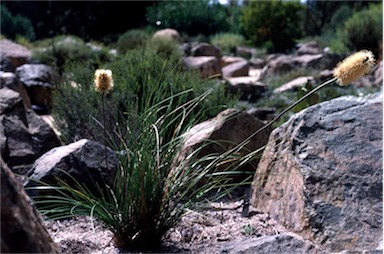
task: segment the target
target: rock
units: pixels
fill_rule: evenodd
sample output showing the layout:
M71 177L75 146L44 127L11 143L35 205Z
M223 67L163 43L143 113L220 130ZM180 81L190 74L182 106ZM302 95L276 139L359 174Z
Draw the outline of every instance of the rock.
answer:
M249 70L249 76L252 77L257 78L255 79L260 80L261 73L261 69L251 68Z
M26 172L18 171L16 170L16 166L33 163L33 161L45 152L54 147L60 145L60 142L55 134L48 124L43 120L31 109L25 109L20 94L8 88L2 88L0 91L0 103L1 107L0 116L0 128L4 134L1 140L1 155L6 163L11 167L13 171L23 175Z
M44 154L34 162L33 166L28 174L30 177L29 181L25 183L25 187L32 187L39 184L35 180L53 185L57 185L57 178L66 181L70 184L73 183L71 178L67 174L69 175L78 182L83 184L95 195L99 194L95 184L112 186L116 173L118 161L116 153L114 151L107 147L107 158L108 164L106 164L104 146L97 142L85 139L82 139L78 141L67 145L54 148ZM33 196L42 194L40 190L31 190L27 193Z
M16 68L26 63L30 60L32 54L30 50L23 46L6 39L2 39L4 40L0 40L0 53L1 71L10 72L14 72Z
M312 68L325 69L332 69L332 70L336 67L338 63L344 60L348 55L344 54L326 53L322 56L324 57L318 62L318 65L316 65Z
M2 124L4 116L0 115L0 149L1 159L3 159L3 154L5 154L5 149L7 145L6 142L5 132L4 129L4 125Z
M183 58L183 62L185 70L198 70L202 79L215 77L213 78L221 78L221 70L219 61L216 57L210 56L202 56L198 57L185 57Z
M247 59L251 59L254 55L256 51L254 48L243 46L237 46L236 49L236 56L241 57Z
M326 69L328 70L324 70L320 72L317 78L320 81L318 82L323 82L332 78L333 76L333 70Z
M238 61L228 65L222 68L222 71L223 77L235 77L248 76L249 74L249 65L248 61L242 60L243 61Z
M191 50L192 46L190 42L185 42L180 45L180 49L183 54L183 56L191 56Z
M381 87L383 83L383 61L380 61L377 65L377 66L373 73L373 86Z
M258 78L247 76L249 77L241 77L225 78L226 84L226 91L230 93L236 95L240 95L239 100L253 102L262 97L263 93L267 91L266 85L261 82L257 81L259 79Z
M263 122L245 111L240 111L232 108L223 111L215 117L194 126L185 134L185 141L178 160L184 160L190 154L197 149L201 149L198 156L200 159L206 155L219 154L229 150L239 144L265 124ZM266 144L271 128L267 128L251 139L244 147L237 152L240 154L244 154L258 149ZM245 165L242 169L254 172L254 165L257 165L257 159L250 164ZM239 182L243 180L243 176L233 176L233 182ZM217 171L223 171L227 166L224 164L218 168Z
M253 190L251 204L257 209L270 214L272 218L289 230L298 234L324 247L327 252L375 250L383 240L382 231L383 198L382 141L382 118L383 114L382 103L382 94L376 94L365 98L359 98L351 96L345 96L311 106L292 116L290 120L272 132L266 148L260 161L252 185Z
M221 67L224 67L233 63L241 61L245 61L247 60L241 57L226 56L222 56L221 59Z
M324 50L314 41L310 41L308 42L299 44L296 53L299 55L313 55L320 54L324 53Z
M52 68L46 65L42 64L24 64L16 69L16 75L22 84L26 86L28 94L30 98L32 105L48 108L52 108L52 95L53 83L55 79L55 74Z
M251 67L261 69L265 66L266 62L264 59L260 58L251 58L249 61Z
M58 253L58 250L42 223L42 219L24 190L22 185L17 180L6 164L0 158L1 172L1 253Z
M299 236L292 233L285 233L276 235L248 238L236 240L226 243L221 245L220 249L220 253L250 253L267 254L274 253L295 254L300 253L304 254L308 254L313 253L313 254L324 253L321 249L312 243L304 239Z
M297 91L299 87L301 87L308 83L308 82L313 83L314 83L314 78L311 76L302 76L304 77L299 77L284 84L277 88L273 90L273 93L281 93L289 91Z
M268 75L279 74L288 72L298 67L296 62L294 61L293 56L289 55L279 55L277 56L272 57L268 58L271 60L267 61L266 70L266 75Z
M276 112L277 111L273 108L251 108L247 110L247 113L252 115L260 120L264 121L265 120L272 120Z
M17 92L21 95L25 107L30 108L31 108L31 102L25 87L21 84L14 73L10 72L4 72L0 71L0 88L7 87Z
M177 30L169 28L164 28L166 29L162 29L155 32L152 38L155 39L164 38L173 40L177 42L181 42L181 37Z
M201 56L213 56L217 58L219 61L221 58L221 52L219 48L215 46L208 43L203 43L205 42L195 45L191 50L191 56L196 56L194 57ZM220 65L220 62L219 63Z
M308 55L310 54L296 56L292 55L285 55L281 54L269 56L267 59L266 71L266 75L270 75L286 73L295 69L300 68L306 68L321 69L328 68L332 69L344 58L340 55L332 54L326 53L328 54L324 54Z
M267 55L266 60L266 62L269 62L274 60L282 56L289 56L281 53L274 53L272 54Z
M0 115L10 114L12 115L16 115L20 118L22 118L23 123L27 124L27 122L25 116L25 108L21 97L19 93L6 87L0 89Z
M303 68L320 68L324 58L324 54L319 54L313 55L305 54L307 55L302 55L294 57L293 60L297 66L299 66Z

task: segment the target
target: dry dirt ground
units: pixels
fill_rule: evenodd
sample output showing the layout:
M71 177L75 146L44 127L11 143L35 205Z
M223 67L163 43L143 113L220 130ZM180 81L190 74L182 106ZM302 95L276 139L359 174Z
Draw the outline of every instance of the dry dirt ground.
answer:
M221 252L221 245L230 241L242 238L257 237L282 233L287 231L285 228L279 225L272 219L268 215L257 210L251 206L249 211L250 217L241 217L242 205L242 201L236 201L238 202L212 203L211 208L199 213L190 211L185 214L178 225L168 231L163 240L163 249L158 252L165 253L207 253L212 254ZM100 224L88 217L82 217L61 221L48 221L44 222L48 231L61 250L61 253L107 254L128 253L115 247L112 241L112 233Z

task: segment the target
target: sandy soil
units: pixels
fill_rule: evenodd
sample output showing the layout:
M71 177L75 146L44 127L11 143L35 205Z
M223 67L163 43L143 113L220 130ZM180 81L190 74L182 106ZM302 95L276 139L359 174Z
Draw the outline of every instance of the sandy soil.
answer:
M167 253L220 253L220 245L239 238L256 237L281 233L288 231L272 219L268 215L257 210L251 206L250 209L250 217L241 217L241 201L236 202L218 203L212 203L211 208L199 213L192 211L187 212L182 218L180 223L168 231L163 240L163 249L158 252ZM101 224L96 221L92 221L91 217L82 217L68 220L56 221L48 221L44 222L48 231L61 250L61 253L114 254L126 252L115 247L112 240L112 232L104 228Z

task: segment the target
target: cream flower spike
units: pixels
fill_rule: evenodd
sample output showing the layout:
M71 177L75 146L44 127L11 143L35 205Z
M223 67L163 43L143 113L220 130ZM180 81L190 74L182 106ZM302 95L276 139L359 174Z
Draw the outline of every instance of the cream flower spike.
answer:
M362 50L346 58L341 62L336 67L333 72L334 77L337 78L337 83L341 86L345 86L355 81L361 77L365 75L370 73L375 65L376 64L374 56L372 52L367 50Z
M95 90L100 93L105 94L106 94L112 89L113 85L112 71L111 70L103 69L97 69L95 72L95 81L94 79L95 86Z

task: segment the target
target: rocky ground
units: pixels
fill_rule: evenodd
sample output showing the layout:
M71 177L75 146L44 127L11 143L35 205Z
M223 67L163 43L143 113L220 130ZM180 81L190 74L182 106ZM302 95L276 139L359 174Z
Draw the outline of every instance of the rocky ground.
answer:
M278 234L283 232L287 232L284 227L278 224L266 214L259 211L250 206L250 217L241 217L241 201L236 202L218 203L212 203L211 208L199 213L192 211L187 212L182 218L181 222L175 227L168 231L163 240L164 246L159 252L166 253L221 253L222 244L235 240L247 238ZM112 239L112 232L104 228L101 224L89 217L83 217L60 221L46 221L45 225L54 240L60 248L62 253L77 253L98 254L105 253L110 254L127 253L114 246Z

